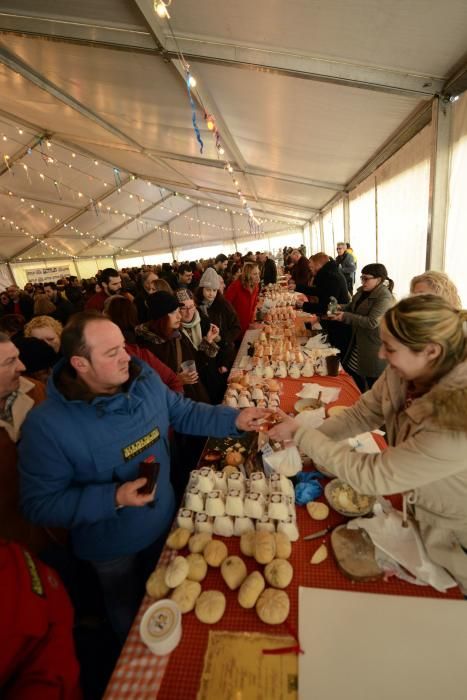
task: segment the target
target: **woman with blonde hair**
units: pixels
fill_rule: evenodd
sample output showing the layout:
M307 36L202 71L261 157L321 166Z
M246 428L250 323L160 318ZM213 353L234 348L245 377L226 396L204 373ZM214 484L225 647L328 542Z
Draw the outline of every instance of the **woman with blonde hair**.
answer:
M54 303L50 300L46 294L37 294L34 298L34 316L52 315L57 311L56 307Z
M227 288L224 295L225 299L232 305L236 312L241 326L241 333L239 338L243 337L250 324L254 319L259 292L260 272L258 264L251 262L246 262L243 266L240 277L232 282Z
M63 328L62 324L58 321L47 315L41 315L35 317L24 326L24 337L33 337L46 342L57 354L60 350L60 341Z
M404 299L387 311L381 324L381 357L387 360L388 366L371 390L362 395L355 405L328 419L317 429L301 428L296 420L282 414L283 421L269 432L274 440L294 440L300 449L329 472L352 486L357 492L372 495L404 494L431 559L448 570L466 594L467 583L467 311L458 310L441 297L433 295L418 295ZM386 425L388 448L377 454L356 453L345 439L377 428Z
M463 307L455 284L451 281L446 273L434 270L430 270L412 278L410 285L410 290L411 294L433 294L442 297L455 308L459 309Z

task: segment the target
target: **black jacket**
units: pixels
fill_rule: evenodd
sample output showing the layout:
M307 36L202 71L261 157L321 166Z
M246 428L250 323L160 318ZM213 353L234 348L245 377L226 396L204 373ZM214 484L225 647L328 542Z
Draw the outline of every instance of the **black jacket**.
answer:
M345 277L339 269L337 264L334 260L330 260L319 270L314 279L314 285L310 287L297 289L310 296L318 297L318 302L305 302L302 309L306 312L318 314L326 314L331 295L336 298L339 304L345 304L349 302L349 294Z
M230 369L236 356L236 351L235 342L241 334L241 326L236 312L232 305L218 292L213 302L209 307L201 306L201 310L209 317L210 322L218 326L221 339L219 353L217 357L217 366L220 367L224 366Z
M262 272L262 280L264 285L273 284L277 283L277 268L275 263L273 259L267 258L263 265Z

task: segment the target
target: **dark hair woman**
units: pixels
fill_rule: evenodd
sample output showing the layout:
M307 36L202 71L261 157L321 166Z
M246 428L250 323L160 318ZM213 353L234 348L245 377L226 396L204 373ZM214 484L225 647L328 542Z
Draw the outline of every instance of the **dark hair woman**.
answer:
M173 294L161 291L149 296L149 307L150 321L135 327L137 343L148 349L173 371L176 372L183 385L185 395L193 400L211 403L208 393L198 374L201 366L205 360L205 356L201 347L198 351L187 336L181 332L181 326L182 320L180 310L182 305ZM182 363L190 360L195 361L197 372L182 370Z
M379 324L385 313L395 302L392 292L394 284L389 277L385 265L378 263L373 263L365 266L361 272L361 285L349 303L341 307L341 311L330 317L331 320L340 321L351 326L352 330L351 338L343 360L343 366L355 380L361 391L365 391L370 388L383 371L386 365L386 359L379 357L379 350L381 343L379 331Z
M179 392L183 391L183 385L178 375L160 360L148 348L138 346L138 339L135 332L135 328L138 324L138 314L134 304L127 297L119 296L110 296L104 307L104 312L109 318L113 322L120 328L125 339L125 348L129 355L137 357L145 362L154 369L164 383L171 389Z

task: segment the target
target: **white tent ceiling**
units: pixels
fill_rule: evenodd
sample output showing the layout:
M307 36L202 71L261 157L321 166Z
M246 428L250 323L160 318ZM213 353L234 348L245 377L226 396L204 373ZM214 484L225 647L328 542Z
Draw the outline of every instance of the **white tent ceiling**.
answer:
M0 145L0 258L13 260L64 256L125 255L187 247L251 236L248 221L235 190L239 187L267 234L301 228L318 211L347 188L402 127L410 123L420 129L430 117L429 102L435 94L455 93L464 79L463 61L467 40L467 3L463 0L419 0L409 3L398 0L326 0L264 0L228 2L224 0L172 0L170 24L155 15L152 0L0 0ZM179 53L181 49L196 80L197 120L205 146L201 155L192 125L192 114ZM226 154L220 159L212 135L207 129L200 104L214 116ZM226 171L224 157L233 165L233 177Z

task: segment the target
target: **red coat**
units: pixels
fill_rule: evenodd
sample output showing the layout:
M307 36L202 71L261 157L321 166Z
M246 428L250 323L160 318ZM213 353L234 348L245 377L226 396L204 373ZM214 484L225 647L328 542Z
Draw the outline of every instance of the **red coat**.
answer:
M96 293L91 297L88 300L85 305L85 310L96 310L102 312L104 309L104 305L107 299L109 298L107 294L103 290Z
M235 310L239 319L241 328L241 338L244 335L250 324L254 320L259 292L259 284L251 291L243 285L239 278L230 284L226 290L224 295L225 299L231 303Z
M2 594L0 598L0 695L5 700L80 700L82 696L79 686L79 667L75 654L72 632L73 620L73 610L64 588L58 576L19 545L0 540L0 577L2 584Z

